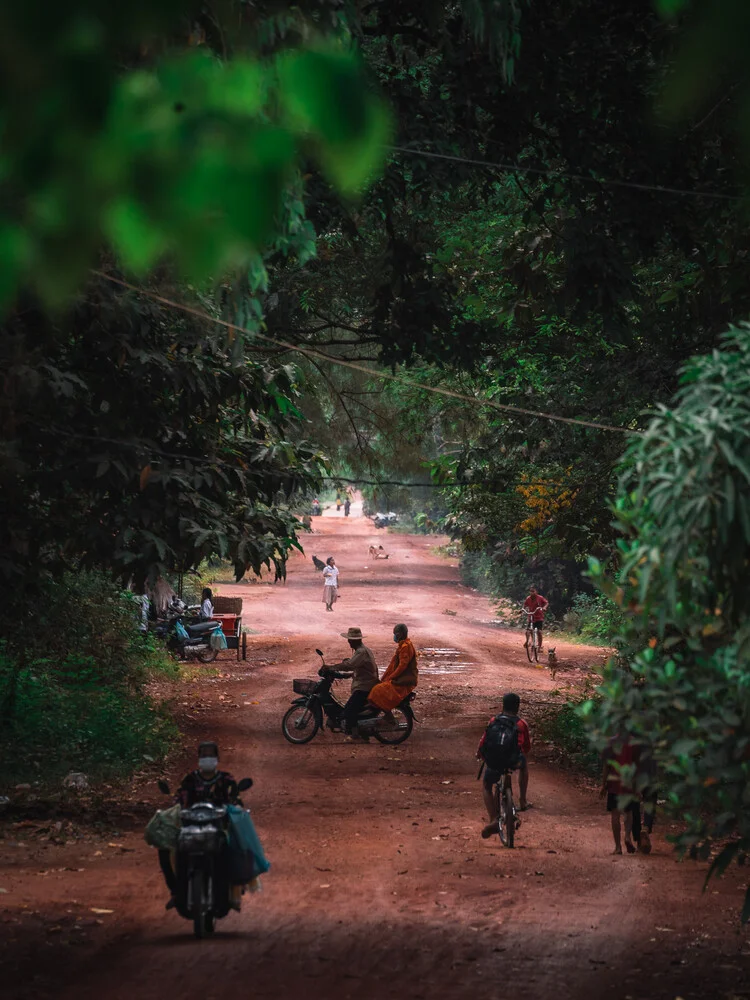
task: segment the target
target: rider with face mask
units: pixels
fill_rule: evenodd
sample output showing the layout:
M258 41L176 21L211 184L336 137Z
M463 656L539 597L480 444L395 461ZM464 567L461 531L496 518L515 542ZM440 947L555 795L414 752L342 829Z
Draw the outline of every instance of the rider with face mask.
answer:
M387 713L397 707L405 697L416 688L418 679L417 655L414 645L408 637L408 630L406 624L399 624L394 627L393 638L397 645L397 649L393 656L381 682L373 687L369 694L369 702Z
M219 756L218 744L210 741L201 743L198 748L198 768L185 776L177 792L176 801L184 808L188 808L199 802L209 802L215 805L226 805L237 801L238 791L237 784L229 772L218 770ZM167 904L167 909L174 907L177 884L169 850L159 850L159 860L171 897Z

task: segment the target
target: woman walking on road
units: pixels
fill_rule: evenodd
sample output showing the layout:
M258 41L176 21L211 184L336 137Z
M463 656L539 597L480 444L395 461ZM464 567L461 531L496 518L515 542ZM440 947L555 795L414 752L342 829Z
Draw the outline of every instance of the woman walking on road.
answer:
M324 581L323 600L326 605L326 610L332 612L334 604L338 597L338 581L339 571L335 564L333 556L327 558L326 565L323 570Z

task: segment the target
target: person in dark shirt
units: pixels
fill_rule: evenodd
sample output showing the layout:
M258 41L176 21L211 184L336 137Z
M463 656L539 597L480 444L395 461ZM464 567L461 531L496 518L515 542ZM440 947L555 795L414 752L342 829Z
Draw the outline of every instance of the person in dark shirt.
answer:
M226 805L237 801L238 791L237 783L229 772L219 770L219 749L215 742L209 741L200 743L198 750L198 768L184 777L174 800L184 808L188 808L200 802L209 802L215 805ZM177 881L172 864L170 850L159 850L159 861L166 883L171 895L166 908L171 910L176 904Z

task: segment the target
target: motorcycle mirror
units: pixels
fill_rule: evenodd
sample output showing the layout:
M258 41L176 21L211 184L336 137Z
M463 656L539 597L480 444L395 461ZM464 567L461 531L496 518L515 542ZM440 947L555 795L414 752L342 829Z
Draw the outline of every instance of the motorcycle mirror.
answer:
M240 780L238 784L238 790L241 792L247 790L253 786L253 778L247 777Z
M323 652L319 649L316 648L316 652L322 659L324 656Z
M170 789L168 783L162 779L158 779L158 787L161 792L166 795L170 795Z

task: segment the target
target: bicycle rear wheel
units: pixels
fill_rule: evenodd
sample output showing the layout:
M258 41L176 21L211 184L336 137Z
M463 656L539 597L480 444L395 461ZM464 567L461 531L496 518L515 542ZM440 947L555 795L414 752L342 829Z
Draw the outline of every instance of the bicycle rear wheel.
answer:
M508 848L514 848L515 824L515 813L513 803L512 789L508 786L503 793L503 800L501 806L501 815L505 836L503 841Z

